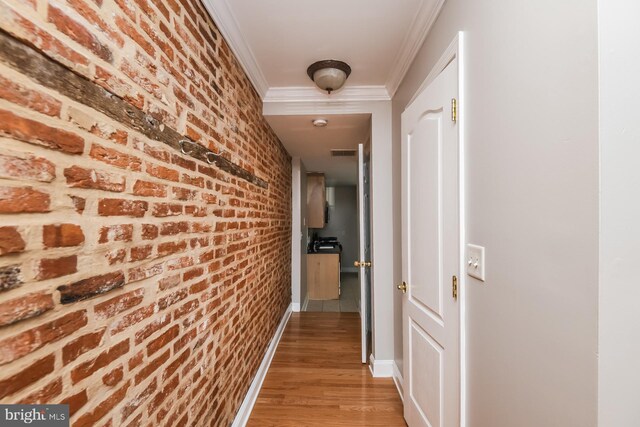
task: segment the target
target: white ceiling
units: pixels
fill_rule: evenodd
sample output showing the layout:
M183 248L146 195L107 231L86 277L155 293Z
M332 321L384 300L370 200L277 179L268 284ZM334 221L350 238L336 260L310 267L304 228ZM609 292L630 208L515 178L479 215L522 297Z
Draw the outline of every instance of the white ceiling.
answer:
M311 121L319 116L300 115L292 116L265 116L272 128L280 138L285 147L293 157L300 157L309 172L325 172L327 185L357 185L357 157L331 157L330 149L357 149L358 143L365 143L370 133L370 114L350 114L348 115L323 115L329 122L325 128L315 128Z
M437 16L445 0L202 0L259 94L265 103L296 101L330 103L356 101L386 101L392 98ZM357 175L355 159L330 157L329 149L334 148L356 148L358 143L365 142L370 130L370 115L329 116L329 127L319 129L312 127L311 121L315 116L293 116L266 116L268 121L291 155L302 159L309 171L325 172L329 184L356 184ZM335 59L347 62L352 67L352 73L343 88L329 95L317 89L306 73L307 66L322 59Z
M342 91L358 88L357 94L361 95L363 90L375 93L388 99L392 97L439 12L444 0L211 0L202 0L263 99L269 98L269 91L276 91L279 99L282 95L282 88L309 88L320 94L306 74L307 66L316 61L326 59L344 60L352 67L352 73Z

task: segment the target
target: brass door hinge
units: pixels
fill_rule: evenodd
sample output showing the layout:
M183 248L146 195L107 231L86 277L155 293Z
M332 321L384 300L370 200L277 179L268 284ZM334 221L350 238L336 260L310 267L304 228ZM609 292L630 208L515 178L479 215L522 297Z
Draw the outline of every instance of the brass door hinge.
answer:
M456 276L454 275L452 278L452 295L455 301L456 299L457 301L458 291L458 280Z
M451 118L452 122L456 123L457 121L457 100L454 98L452 98L451 101Z

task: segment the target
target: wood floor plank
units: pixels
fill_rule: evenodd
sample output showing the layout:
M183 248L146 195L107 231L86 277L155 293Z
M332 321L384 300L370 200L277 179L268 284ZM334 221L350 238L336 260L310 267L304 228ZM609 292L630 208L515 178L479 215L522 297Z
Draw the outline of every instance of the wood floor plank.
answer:
M320 426L329 427L381 426L390 427L406 427L402 412L402 404L392 379L372 377L367 366L360 363L360 322L358 313L301 312L293 314L285 330L247 425L251 427L277 426L282 427Z

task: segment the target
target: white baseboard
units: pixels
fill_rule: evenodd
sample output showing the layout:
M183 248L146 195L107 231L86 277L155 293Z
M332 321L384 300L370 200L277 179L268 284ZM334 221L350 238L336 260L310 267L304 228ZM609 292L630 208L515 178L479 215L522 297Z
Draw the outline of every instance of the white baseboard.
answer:
M234 427L244 427L248 421L266 375L277 348L279 342L292 312L292 304L289 305L269 345L256 374L231 426Z
M302 306L301 312L302 311L307 311L307 309L309 302L309 298L308 293L305 298L305 300Z
M342 267L341 270L341 272L348 273L356 273L358 272L358 268L356 267Z
M299 312L301 311L301 307L300 303L291 303L291 306L292 312Z
M403 376L400 371L398 366L394 360L393 362L393 380L395 384L401 399L404 403L403 387L404 379L403 381Z
M370 362L369 367L372 373L373 377L393 377L393 368L394 360L376 360L372 353L370 356Z

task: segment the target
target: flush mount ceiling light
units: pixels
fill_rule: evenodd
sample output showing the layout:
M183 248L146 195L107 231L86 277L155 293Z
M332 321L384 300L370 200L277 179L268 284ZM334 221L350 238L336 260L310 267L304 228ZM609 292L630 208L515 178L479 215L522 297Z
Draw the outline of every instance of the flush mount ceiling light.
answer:
M326 127L328 123L328 120L323 118L316 118L318 119L314 119L312 122L315 127Z
M344 62L335 60L321 60L310 65L307 70L307 73L311 79L320 89L327 91L329 94L333 91L341 88L350 74L351 70L350 66Z

